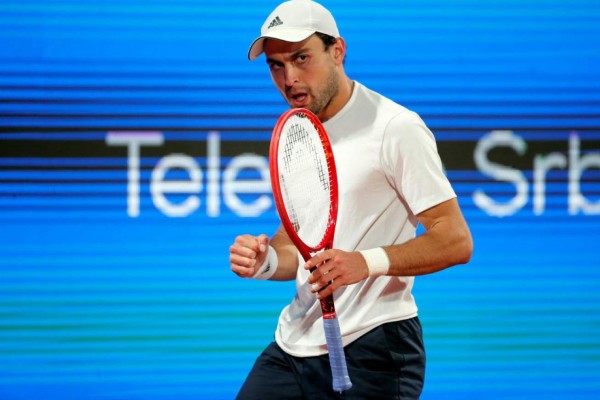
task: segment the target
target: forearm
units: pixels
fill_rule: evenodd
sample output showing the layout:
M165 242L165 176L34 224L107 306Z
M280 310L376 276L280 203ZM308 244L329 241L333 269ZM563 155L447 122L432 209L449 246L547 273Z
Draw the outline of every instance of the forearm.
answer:
M454 265L467 263L471 257L473 246L472 238L466 222L455 199L452 199L418 215L419 220L424 226L426 231L421 235L403 244L391 246L385 248L390 264L388 275L401 276L415 276L433 273Z
M468 230L456 229L449 235L444 233L443 229L434 228L403 244L391 246L384 248L390 261L390 266L387 275L398 276L416 276L434 273L454 265L468 263L472 250L472 241Z
M278 259L278 264L276 272L269 280L286 281L295 279L299 265L298 253L296 248L281 225L278 230L271 239L270 244L276 251Z
M317 254L305 263L303 268L312 271L308 280L312 290L320 300L328 296L341 286L354 284L372 276L388 275L393 276L413 276L433 273L454 265L468 262L471 256L473 245L470 232L455 199L451 199L419 214L418 218L425 228L425 233L403 244L384 247L385 255L378 249L370 249L357 252L348 252L337 249L326 250Z

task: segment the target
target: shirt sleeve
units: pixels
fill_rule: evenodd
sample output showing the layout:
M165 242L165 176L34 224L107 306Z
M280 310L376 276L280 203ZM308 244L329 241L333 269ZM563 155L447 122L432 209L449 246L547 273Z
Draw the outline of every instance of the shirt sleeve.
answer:
M388 124L385 130L382 142L382 165L388 180L395 188L407 204L414 215L418 214L436 205L455 197L456 195L444 172L433 134L417 114L407 110L394 117Z

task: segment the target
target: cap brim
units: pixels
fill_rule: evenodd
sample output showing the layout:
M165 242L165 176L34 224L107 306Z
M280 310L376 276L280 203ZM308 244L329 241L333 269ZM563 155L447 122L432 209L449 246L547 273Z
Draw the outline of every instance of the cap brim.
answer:
M248 60L254 60L260 56L263 52L263 45L265 40L270 38L293 43L300 42L306 39L316 32L313 30L289 29L282 28L269 33L268 35L264 35L254 40L249 49L248 54Z

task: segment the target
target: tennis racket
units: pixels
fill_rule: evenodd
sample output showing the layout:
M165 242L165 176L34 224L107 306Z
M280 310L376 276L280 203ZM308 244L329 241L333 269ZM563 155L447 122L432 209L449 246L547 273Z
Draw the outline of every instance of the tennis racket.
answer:
M311 254L332 247L337 216L338 200L338 192L337 177L332 149L325 130L317 117L311 112L305 109L291 109L280 117L273 131L270 147L270 173L275 202L282 223L288 235L305 260L311 259ZM333 389L339 393L352 387L347 370L340 329L335 310L333 296L331 295L321 301L324 328L333 379Z

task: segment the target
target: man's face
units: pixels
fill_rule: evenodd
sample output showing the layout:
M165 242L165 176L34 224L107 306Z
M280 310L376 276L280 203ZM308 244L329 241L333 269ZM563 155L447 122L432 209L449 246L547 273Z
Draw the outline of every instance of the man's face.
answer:
M273 39L269 39L263 44L272 79L284 98L292 108L306 108L319 116L329 105L338 92L339 84L339 77L334 56L335 44L325 51L323 43L319 37L313 35L302 42L292 43Z

